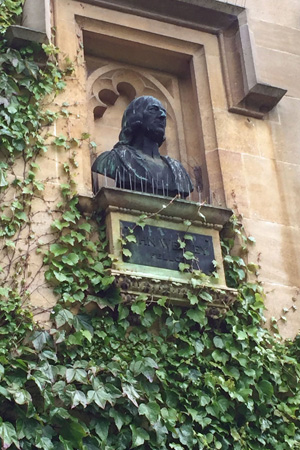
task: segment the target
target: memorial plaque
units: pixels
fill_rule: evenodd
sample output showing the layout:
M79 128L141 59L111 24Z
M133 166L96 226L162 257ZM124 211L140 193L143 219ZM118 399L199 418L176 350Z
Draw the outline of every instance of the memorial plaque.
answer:
M184 263L193 264L193 268L199 270L208 275L214 271L214 267L213 260L215 259L212 238L211 236L182 231L149 225L145 225L143 229L135 224L134 222L120 221L121 234L124 238L130 234L130 230L134 229L134 235L136 238L136 243L130 242L126 244L125 248L129 249L131 253L130 257L123 256L124 262L146 266L157 267L177 271L179 270L179 264ZM193 261L184 257L184 252L191 252L196 259ZM180 248L180 241L186 244L185 248ZM188 234L188 238L184 237Z

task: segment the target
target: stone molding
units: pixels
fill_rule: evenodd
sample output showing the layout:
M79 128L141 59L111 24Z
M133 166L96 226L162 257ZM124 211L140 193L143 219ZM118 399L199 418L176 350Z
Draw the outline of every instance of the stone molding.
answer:
M224 77L227 94L229 111L262 119L269 111L273 109L285 94L287 90L277 87L268 85L260 81L256 72L255 56L252 47L251 36L247 22L246 8L232 5L214 0L154 0L106 0L84 0L80 3L86 3L157 20L207 32L218 36L222 58Z
M207 302L200 300L207 305L206 316L217 319L225 315L237 298L237 291L233 289L225 287L219 288L216 286L211 286L204 283L195 288L185 282L158 279L140 276L128 275L115 270L111 270L111 274L115 277L115 285L119 288L122 299L125 303L133 303L142 293L148 296L147 302L155 302L163 297L167 297L169 302L181 306L189 306L190 304L187 295L187 290L196 296L202 289L209 293L213 298L213 302Z
M137 192L116 188L103 187L95 197L90 197L79 195L79 204L80 210L91 214L96 211L118 208L125 210L135 211L139 213L154 214L160 211L159 215L169 218L176 222L188 219L193 222L199 223L204 227L210 227L216 229L221 230L233 214L231 209L217 207L179 199L169 204L171 198ZM202 214L206 218L206 222L201 218ZM201 217L199 214L201 208Z

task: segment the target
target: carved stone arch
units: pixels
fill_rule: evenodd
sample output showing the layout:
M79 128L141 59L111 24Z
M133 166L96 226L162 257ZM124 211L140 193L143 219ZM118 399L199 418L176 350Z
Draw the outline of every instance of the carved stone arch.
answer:
M128 66L111 63L103 66L93 71L88 78L87 82L89 121L92 125L91 133L97 144L97 154L110 149L117 142L120 129L121 119L125 108L134 98L144 95L150 95L159 99L165 107L167 112L167 127L166 131L167 139L161 148L161 153L182 161L183 163L187 160L187 156L182 118L182 114L179 96L174 95L174 90L176 90L176 80L170 80L174 83L167 82L167 76L161 75L159 80L156 74ZM97 156L94 153L92 160ZM104 139L106 134L109 139Z

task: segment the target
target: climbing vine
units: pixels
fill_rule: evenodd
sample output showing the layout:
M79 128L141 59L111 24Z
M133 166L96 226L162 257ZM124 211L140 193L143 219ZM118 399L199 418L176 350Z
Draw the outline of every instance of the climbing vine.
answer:
M133 303L122 302L108 269L111 263L101 216L96 217L80 212L72 171L77 165L73 151L88 135L76 140L70 136L54 136L51 126L60 117L68 118L67 104L53 112L48 109L64 86L64 79L70 72L60 70L55 59L55 50L50 46L43 49L51 57L43 67L36 59L41 50L32 45L18 50L10 48L4 38L0 50L0 143L1 249L3 257L1 262L0 309L0 436L2 449L87 450L168 449L183 450L188 449L283 450L300 448L299 417L300 394L299 337L293 343L277 341L263 326L263 292L258 282L250 282L247 277L258 268L245 263L241 255L232 253L236 235L241 238L243 253L253 239L246 235L239 220L234 217L230 230L223 239L224 258L228 285L238 290L238 299L224 318L214 319L206 316L206 305L200 295L191 297L189 307L174 306L164 297L155 302L143 294ZM52 180L50 175L41 181L39 167L51 144L70 157L63 165L61 194L49 204L45 191ZM48 311L51 315L48 329L36 322L38 310L31 302L42 278L48 294L51 288L56 300ZM21 13L21 2L0 1L4 9L0 31L2 35L15 15ZM42 226L43 221L35 219L41 213L52 219L51 229Z

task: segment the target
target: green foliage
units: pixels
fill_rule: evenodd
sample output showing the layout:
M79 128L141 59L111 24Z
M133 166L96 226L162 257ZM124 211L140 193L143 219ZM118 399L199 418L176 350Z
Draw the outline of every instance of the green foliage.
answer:
M38 59L41 55L42 49L39 45L33 44L18 50L9 47L4 38L0 45L0 199L0 245L2 258L0 270L2 281L1 286L9 286L23 302L27 295L29 270L29 263L30 253L37 244L34 234L31 229L32 209L32 201L37 198L41 198L45 186L38 178L38 157L42 156L47 150L47 139L48 127L56 119L58 115L47 110L45 105L47 96L53 100L56 94L64 88L63 73L58 67L54 58L42 64ZM5 1L1 10L1 15L5 24L9 25L8 21L16 14L21 12L20 6L22 2ZM44 50L53 53L52 46L44 46ZM25 244L21 246L21 236ZM5 31L4 24L0 31Z
M242 225L234 218L230 235L223 240L224 257L228 284L238 289L238 299L225 318L214 320L206 316L206 307L213 299L213 290L204 288L201 274L193 276L192 285L198 288L198 294L188 291L189 307L180 307L170 304L165 296L155 303L142 294L132 305L121 301L108 270L110 263L106 248L107 243L103 226L92 217L80 215L70 169L77 165L73 155L64 166L66 182L62 184L62 201L56 206L50 243L33 247L43 254L43 268L47 282L57 296L57 304L52 311L52 324L49 330L42 329L33 321L27 305L29 298L27 264L34 240L31 230L32 200L40 197L44 185L37 179L38 165L35 159L47 149L43 128L58 117L43 107L45 95L55 95L64 85L62 73L52 60L43 70L35 61L35 49L30 46L19 51L9 49L4 42L0 54L0 102L2 106L0 114L0 191L2 195L1 235L8 264L2 269L3 281L0 287L0 436L2 449L89 450L165 449L284 450L300 448L299 416L300 394L299 337L293 342L279 343L263 326L263 295L259 284L247 282L248 273L257 271L255 265L246 264L241 256L232 255L235 234L241 237L242 256L253 239L245 235ZM20 1L0 0L1 12L0 32L6 29L14 15L20 13ZM81 141L60 136L54 138L54 145L66 151ZM189 270L193 255L184 250L187 233L180 243L187 263L182 265L181 271ZM27 229L26 251L17 252L20 237ZM23 164L23 176L15 176L14 167L21 160ZM124 243L135 241L131 232ZM141 217L138 225L144 227L146 217ZM55 53L51 47L46 47L46 54ZM80 139L88 139L88 134L84 133ZM62 114L67 118L69 113L66 109Z
M60 207L61 211L61 219L56 219L51 226L57 235L55 241L45 253L44 262L48 267L45 276L46 280L54 286L54 292L60 297L61 302L55 309L58 314L55 319L58 327L68 323L68 319L61 319L67 317L69 312L61 307L68 307L73 304L97 303L101 308L109 304L109 298L106 294L114 279L107 271L111 264L106 251L107 242L103 226L95 227L91 218L87 218L90 222L85 221L77 209L77 197L71 198L71 191L64 185L63 189L68 207L63 203ZM97 239L92 238L97 231Z
M38 330L31 333L31 351L26 347L20 349L17 355L11 351L2 365L2 418L4 425L0 434L10 448L27 448L72 449L165 449L170 448L193 449L217 448L224 449L299 449L299 384L300 368L295 358L299 352L298 340L294 345L284 345L275 341L267 331L260 326L263 301L257 286L245 285L239 289L239 300L224 320L215 322L205 319L205 307L200 303L188 309L168 305L148 304L142 299L130 306L123 303L105 306L106 294L99 295L99 304L92 298L93 309L84 297L79 311L75 314L67 307L64 294L52 316L56 325L49 332Z
M6 30L8 26L10 26L16 17L21 15L22 11L22 6L24 2L24 0L0 0L0 8L1 12L0 17L0 35L5 33Z
M42 108L45 95L57 92L63 88L62 74L58 69L55 63L49 61L42 70L34 59L37 54L31 46L23 48L19 51L11 48L4 48L0 55L0 102L2 106L0 114L0 143L1 155L0 178L2 188L6 188L8 184L6 177L7 170L11 168L17 159L23 158L27 164L25 166L26 175L23 180L16 184L17 188L29 196L35 190L42 190L43 186L36 182L35 161L36 157L43 152L47 151L45 141L41 135L41 128L46 125L52 123L56 115Z

